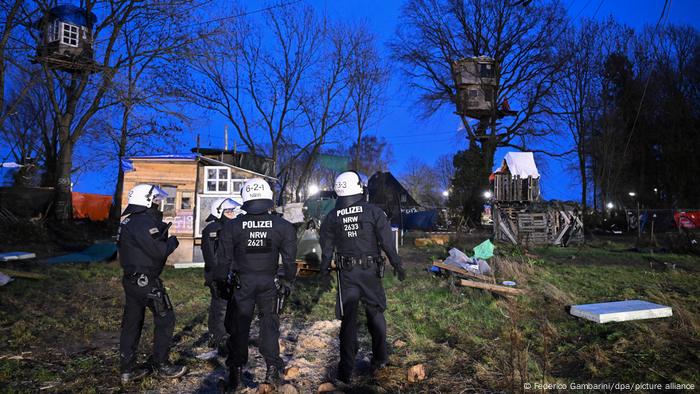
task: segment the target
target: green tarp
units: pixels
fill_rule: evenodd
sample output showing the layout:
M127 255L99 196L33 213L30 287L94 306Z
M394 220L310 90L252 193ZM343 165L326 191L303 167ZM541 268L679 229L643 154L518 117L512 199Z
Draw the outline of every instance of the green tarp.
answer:
M49 264L76 263L87 263L107 261L111 260L115 255L117 251L116 244L112 242L104 242L100 243L95 243L83 251L55 257L45 260Z
M486 260L493 257L494 246L489 239L485 240L485 241L473 248L474 255L473 257L479 259Z

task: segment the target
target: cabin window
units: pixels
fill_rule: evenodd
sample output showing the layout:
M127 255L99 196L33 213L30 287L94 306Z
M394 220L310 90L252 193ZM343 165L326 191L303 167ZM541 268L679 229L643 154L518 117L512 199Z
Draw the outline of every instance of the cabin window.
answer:
M209 166L205 168L205 193L229 193L229 189L230 169L227 167Z
M166 218L170 216L175 216L176 212L175 213L176 203L176 198L177 188L174 186L168 186L162 185L160 186L168 195L161 204L161 210Z
M78 47L78 38L79 30L78 26L73 25L65 23L62 23L63 30L62 31L62 39L61 41L63 44L75 47Z
M232 185L232 192L235 193L241 193L241 191L246 180L244 179L235 179L231 181Z
M181 194L180 209L183 210L192 210L193 194L192 192L184 192Z
M493 78L494 76L493 68L491 64L480 64L480 77L483 78Z
M59 28L60 23L57 19L50 24L48 25L47 40L49 42L54 42L59 40L60 38L60 32Z
M467 92L469 92L469 98L472 99L476 99L478 96L478 91L474 89L471 89Z

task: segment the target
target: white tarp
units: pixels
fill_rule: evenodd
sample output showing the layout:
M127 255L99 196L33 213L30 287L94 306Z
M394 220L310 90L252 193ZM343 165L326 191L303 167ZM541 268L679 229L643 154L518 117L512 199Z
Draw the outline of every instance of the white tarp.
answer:
M2 162L4 163L0 163L0 168L20 168L24 166L14 162Z
M283 218L291 223L299 223L304 222L304 213L303 209L304 203L290 203L283 206L280 213L283 213Z
M534 160L534 156L532 152L510 152L505 155L504 160L510 172L513 176L517 176L521 178L525 178L529 177L538 178L540 177L537 167Z

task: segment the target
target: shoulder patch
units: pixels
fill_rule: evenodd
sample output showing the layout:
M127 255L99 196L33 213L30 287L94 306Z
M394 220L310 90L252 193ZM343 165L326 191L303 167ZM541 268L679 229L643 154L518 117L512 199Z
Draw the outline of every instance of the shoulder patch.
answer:
M152 235L159 233L159 230L158 229L154 227L154 228L149 229L149 233Z
M218 235L218 233L216 232L210 232L209 235L210 238L216 238Z
M125 225L130 221L130 217L127 217L123 220L122 220L121 224Z

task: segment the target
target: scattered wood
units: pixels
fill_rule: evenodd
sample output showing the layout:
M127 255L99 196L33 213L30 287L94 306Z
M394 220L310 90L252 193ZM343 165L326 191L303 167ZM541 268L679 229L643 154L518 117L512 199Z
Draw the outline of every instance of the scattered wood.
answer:
M274 390L274 386L271 385L266 383L263 383L259 385L257 391L258 394L268 394L273 392Z
M407 380L412 383L418 382L424 380L426 377L426 372L424 364L418 364L409 368L407 372Z
M489 276L476 274L455 266L445 264L440 261L433 261L433 265L439 268L456 273L465 277L467 277L486 281L490 281L495 283L495 279Z
M458 283L459 285L467 287L477 288L494 292L501 293L508 295L520 295L524 294L524 290L511 287L485 283L462 279Z
M322 383L318 388L317 392L320 393L334 392L336 389L336 388L333 384L329 382L324 382L326 383Z
M431 239L429 238L417 238L414 240L414 244L416 247L420 247L431 246L436 243Z
M17 278L40 280L48 279L48 276L46 275L36 273L21 271L2 269L2 272L12 277Z
M284 371L284 376L285 380L292 380L296 378L300 375L300 370L297 366L293 366L288 368Z
M296 394L299 392L298 391L294 385L290 384L284 384L278 389L278 393L281 394Z

